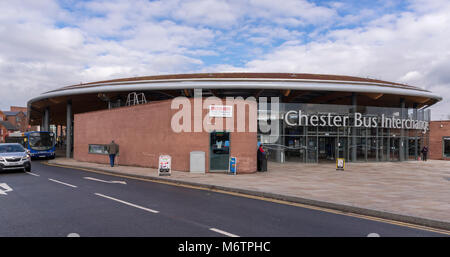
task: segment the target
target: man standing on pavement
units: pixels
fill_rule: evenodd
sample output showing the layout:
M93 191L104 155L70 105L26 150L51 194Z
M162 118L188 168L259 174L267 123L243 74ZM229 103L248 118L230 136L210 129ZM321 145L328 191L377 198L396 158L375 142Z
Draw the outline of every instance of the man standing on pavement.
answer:
M427 145L426 147L425 145L421 151L423 156L423 161L427 161L428 149Z
M119 152L119 145L117 145L113 139L109 145L107 145L107 151L109 155L110 159L110 163L111 167L114 167L114 162L116 154Z

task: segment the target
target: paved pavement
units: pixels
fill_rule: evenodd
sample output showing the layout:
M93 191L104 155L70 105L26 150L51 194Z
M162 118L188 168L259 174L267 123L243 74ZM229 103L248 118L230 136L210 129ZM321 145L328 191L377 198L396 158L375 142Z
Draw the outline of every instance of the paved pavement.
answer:
M0 236L150 236L364 236L377 234L381 236L436 236L443 235L428 231L355 217L233 195L125 178L74 169L50 166L37 162L33 162L32 173L10 172L0 174L0 184L7 185L13 190L0 195Z

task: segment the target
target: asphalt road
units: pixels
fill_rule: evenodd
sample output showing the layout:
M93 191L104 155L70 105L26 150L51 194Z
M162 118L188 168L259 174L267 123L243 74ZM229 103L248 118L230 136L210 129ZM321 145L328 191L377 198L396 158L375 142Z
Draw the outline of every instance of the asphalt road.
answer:
M0 186L4 183L13 190L0 195L0 236L53 236L64 237L71 235L84 237L93 236L217 236L349 236L365 237L374 233L382 237L399 236L446 236L434 232L354 217L238 196L163 184L94 173L86 171L50 166L34 161L32 165L32 173L12 172L0 174Z

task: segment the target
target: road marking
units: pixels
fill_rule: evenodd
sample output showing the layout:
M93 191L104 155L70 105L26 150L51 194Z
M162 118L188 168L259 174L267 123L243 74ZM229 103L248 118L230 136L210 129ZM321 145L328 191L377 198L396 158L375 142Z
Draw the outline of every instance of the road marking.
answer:
M134 204L121 200L108 196L99 193L95 193L95 195L109 199L115 201L128 205L133 207L147 211L153 213L159 213L159 211L158 211L144 207Z
M80 235L76 233L70 233L66 236L69 237L80 237Z
M65 185L71 187L76 188L78 187L67 183L65 183L57 180L51 179L49 177L49 180L57 183Z
M27 174L39 177L40 175L30 172L26 172Z
M13 189L5 183L1 183L0 186L0 188L2 188L5 190L0 189L0 194L5 195L7 195L7 192L9 192L13 191Z
M95 178L89 177L82 177L85 179L101 182L105 183L116 184L126 184L124 185L128 184L124 181L107 181Z
M157 183L200 190L206 191L210 191L225 194L270 202L287 205L309 209L321 211L345 216L348 216L390 224L405 227L438 233L448 235L450 235L450 231L442 229L435 228L403 222L359 214L346 212L320 207L304 204L271 198L240 193L228 191L197 186L188 185L175 182L164 181L150 178L140 178L131 176L116 174L113 173L94 170L87 168L83 168L56 164L44 163L45 165L65 168L68 169L74 169L86 171L94 173L118 177L136 180Z
M379 237L381 236L377 233L371 233L366 236L368 237Z
M232 234L222 230L215 228L210 228L210 230L215 232L218 233L231 237L239 237L238 235Z

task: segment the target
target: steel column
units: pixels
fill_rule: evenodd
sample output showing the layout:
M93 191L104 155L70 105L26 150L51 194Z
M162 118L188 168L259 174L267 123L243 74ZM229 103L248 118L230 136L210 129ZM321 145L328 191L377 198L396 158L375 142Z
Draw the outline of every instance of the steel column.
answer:
M400 146L399 151L400 161L404 161L405 159L405 130L402 126L401 130L400 141ZM401 119L405 119L405 99L403 98L401 98L400 103L400 107L401 109L400 113L400 117Z
M352 162L356 162L357 160L357 151L356 136L357 130L354 123L353 125L352 123L352 143L351 147L352 151L351 150L352 158ZM356 93L352 93L352 113L356 113L357 109L357 95Z
M71 101L69 101L67 102L66 113L66 158L71 158L72 150L72 124L73 120L72 113L72 105Z

